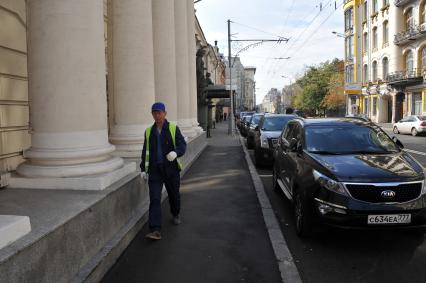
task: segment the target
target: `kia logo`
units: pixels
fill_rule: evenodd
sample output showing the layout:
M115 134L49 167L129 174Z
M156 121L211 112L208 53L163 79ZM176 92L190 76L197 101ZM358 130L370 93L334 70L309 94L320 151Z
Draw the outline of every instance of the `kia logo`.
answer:
M391 199L389 198L394 198L396 194L394 191L390 190L386 190L381 192L381 196L384 198Z

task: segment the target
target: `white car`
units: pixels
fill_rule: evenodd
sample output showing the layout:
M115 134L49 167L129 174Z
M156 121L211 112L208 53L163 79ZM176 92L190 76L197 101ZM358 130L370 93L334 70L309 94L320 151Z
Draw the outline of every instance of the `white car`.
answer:
M393 131L395 134L404 133L410 134L414 136L416 136L420 133L426 133L426 116L415 115L411 115L404 118L399 121L393 125Z

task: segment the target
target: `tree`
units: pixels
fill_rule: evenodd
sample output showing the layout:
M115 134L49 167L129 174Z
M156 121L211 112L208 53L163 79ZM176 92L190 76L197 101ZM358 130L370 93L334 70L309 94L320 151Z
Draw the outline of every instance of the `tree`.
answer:
M329 110L335 110L345 105L344 86L344 74L340 72L341 73L336 73L331 76L328 89L328 93L324 98L324 99L322 103L323 107L324 107Z

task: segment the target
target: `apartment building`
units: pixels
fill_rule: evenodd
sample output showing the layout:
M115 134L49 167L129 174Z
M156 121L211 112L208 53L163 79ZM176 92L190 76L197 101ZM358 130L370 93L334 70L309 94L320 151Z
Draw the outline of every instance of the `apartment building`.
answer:
M345 93L347 97L347 113L366 113L374 122L395 122L408 115L426 113L425 104L424 68L426 68L426 38L425 9L426 1L394 0L345 0L344 12L345 18Z

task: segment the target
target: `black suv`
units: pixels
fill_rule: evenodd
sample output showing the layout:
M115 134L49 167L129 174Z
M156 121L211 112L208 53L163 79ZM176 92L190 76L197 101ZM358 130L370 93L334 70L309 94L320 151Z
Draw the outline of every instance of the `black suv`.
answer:
M275 189L283 191L287 198L293 201L297 235L302 236L309 235L313 224L317 221L336 226L355 228L417 227L426 225L426 187L423 169L410 155L403 151L401 142L395 138L391 138L375 124L355 119L306 119L298 118L289 122L281 135L274 153L273 182Z

